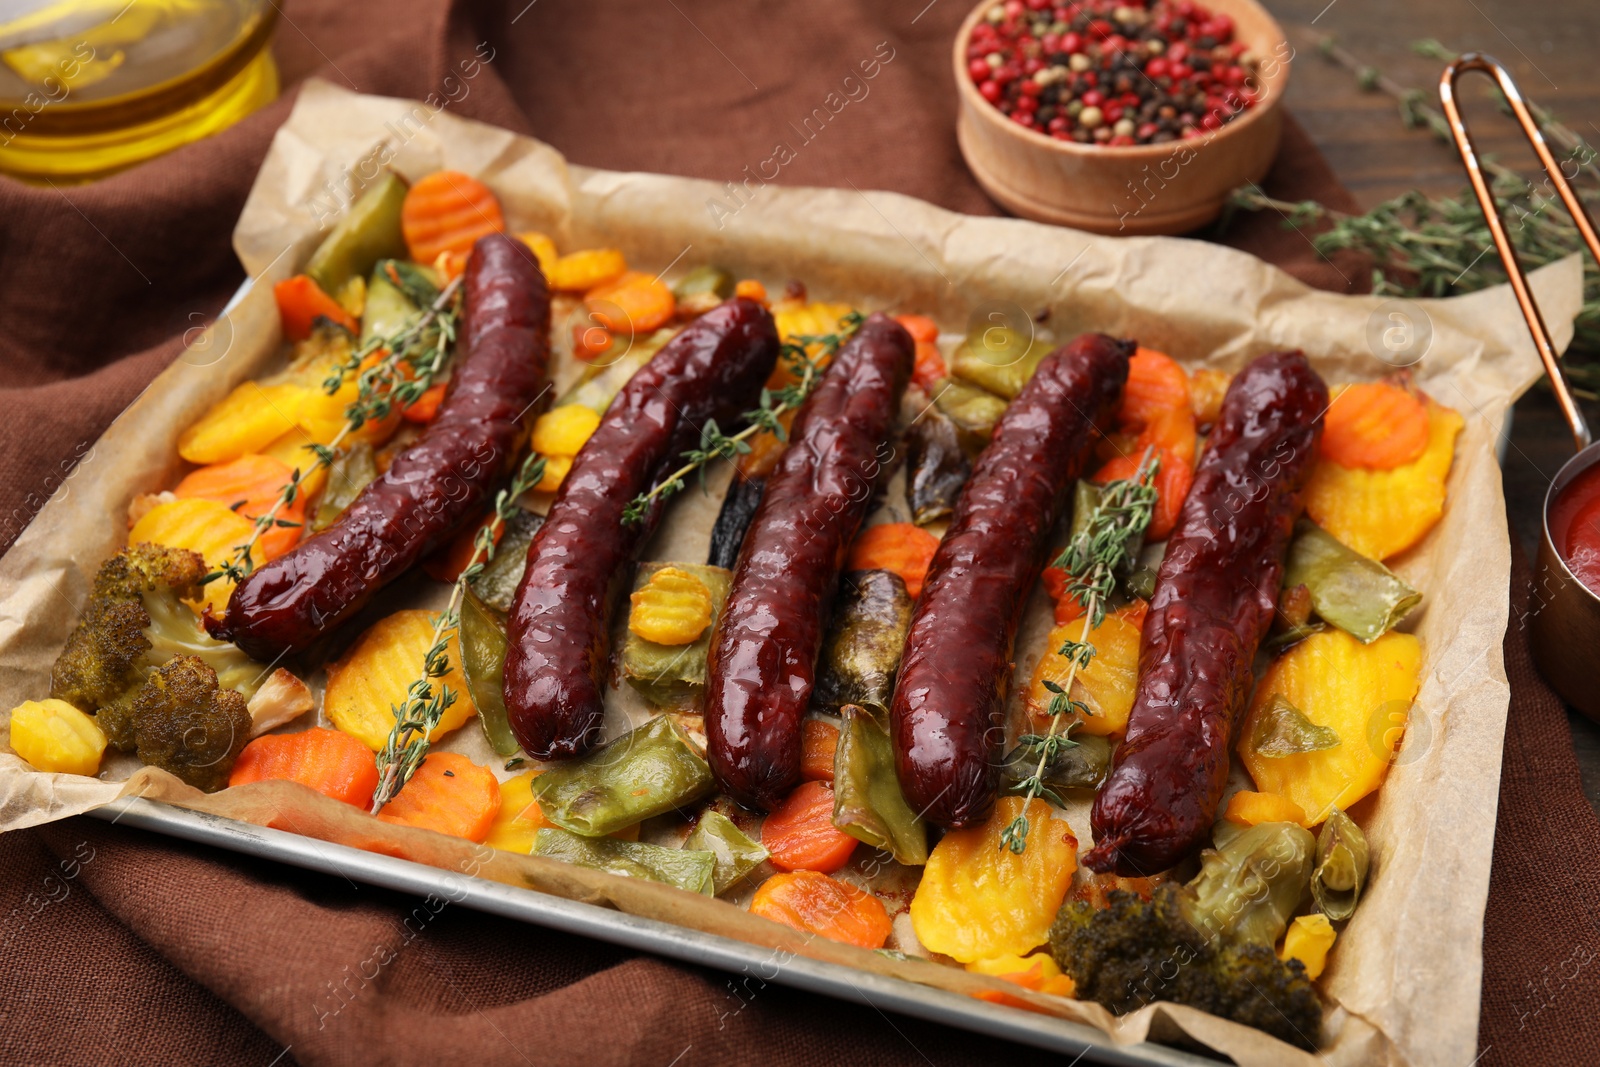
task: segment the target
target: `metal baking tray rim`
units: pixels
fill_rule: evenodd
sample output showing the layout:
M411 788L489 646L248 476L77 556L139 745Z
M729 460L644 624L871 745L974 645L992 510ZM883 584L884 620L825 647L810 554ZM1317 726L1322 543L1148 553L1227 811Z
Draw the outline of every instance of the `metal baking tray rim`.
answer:
M477 910L671 958L862 1004L880 1012L890 1011L1078 1057L1069 1063L1087 1062L1134 1067L1213 1067L1219 1060L1156 1044L1117 1045L1093 1027L983 1001L904 980L798 956L782 959L763 947L477 877L462 877L423 864L130 796L87 813L95 818L424 897L442 889L441 878L450 877L450 901Z

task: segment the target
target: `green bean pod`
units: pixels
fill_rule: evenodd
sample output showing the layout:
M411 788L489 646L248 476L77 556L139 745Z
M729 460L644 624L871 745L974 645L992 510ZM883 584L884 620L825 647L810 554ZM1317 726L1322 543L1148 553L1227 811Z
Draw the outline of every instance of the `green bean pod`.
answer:
M847 705L842 710L843 722L835 754L833 823L837 828L869 846L891 852L897 862L910 866L925 866L929 856L925 824L906 802L897 778L892 744L888 732L874 715L857 706Z
M561 860L568 863L613 874L658 882L691 892L713 896L716 857L709 851L686 850L606 838L590 838L552 827L545 827L536 832L531 854Z
M954 375L1009 400L1017 396L1052 346L1036 338L1025 338L1015 330L1003 325L983 329L963 341L952 354L951 369Z
M1201 934L1235 942L1273 946L1282 936L1309 886L1316 844L1310 832L1291 822L1260 823L1230 837L1220 848L1201 853L1201 873L1188 884L1187 918Z
M1368 873L1370 858L1368 843L1360 827L1341 810L1334 808L1319 831L1316 856L1316 866L1312 875L1311 890L1318 909L1332 921L1345 921L1351 917L1359 901Z
M653 562L639 565L634 588L641 589L659 569L671 567L688 572L703 582L711 594L713 605L713 622L695 641L682 645L664 645L649 641L629 629L622 649L621 660L623 678L653 706L678 709L693 707L701 700L707 681L710 644L730 588L732 576L730 571L721 567L684 563Z
M906 481L906 497L915 524L924 525L948 518L953 512L956 500L970 473L970 461L961 446L957 427L951 419L935 408L924 413L908 428L905 435L908 457L908 475Z
M720 895L743 880L769 857L768 850L744 833L723 813L714 809L709 809L702 814L695 827L683 844L683 850L710 852L715 858L713 881L715 895Z
M547 821L585 837L601 837L693 802L710 792L714 784L709 766L669 717L662 715L600 747L583 758L556 766L534 778L531 789Z
M976 452L988 443L995 425L1006 409L1008 402L986 390L957 378L947 377L934 384L932 390L937 408L952 420L957 429L964 448Z
M884 570L851 571L843 576L833 621L818 662L814 699L821 707L837 710L847 705L860 705L885 722L914 605L900 576Z
M384 171L380 178L356 200L348 212L334 227L308 260L305 272L326 294L335 295L354 277L366 275L380 259L408 256L401 223L401 209L409 188L394 172Z
M1421 600L1423 595L1379 562L1365 557L1342 543L1309 520L1301 519L1288 554L1284 582L1286 589L1303 584L1309 591L1314 612L1325 621L1369 644L1399 623Z
M368 484L376 478L378 473L372 447L368 442L359 442L338 452L329 467L326 485L318 501L311 528L311 533L318 533L332 525Z
M519 507L505 524L503 533L493 558L471 582L472 588L486 605L502 613L509 611L526 565L528 548L535 534L544 521L542 516Z
M1249 748L1258 755L1275 759L1335 748L1342 742L1339 734L1332 728L1315 724L1281 694L1273 694L1256 723L1248 742Z
M499 617L469 588L464 591L458 628L462 672L490 747L502 758L513 756L520 747L510 729L507 710L503 698L503 668L506 651L506 639L503 618Z

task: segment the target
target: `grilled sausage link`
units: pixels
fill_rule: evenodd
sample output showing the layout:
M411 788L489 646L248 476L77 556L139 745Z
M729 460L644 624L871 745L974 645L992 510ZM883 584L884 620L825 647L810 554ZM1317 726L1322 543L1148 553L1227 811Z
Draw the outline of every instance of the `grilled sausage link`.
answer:
M1003 739L1003 706L1015 637L1027 599L1043 571L1049 536L1066 509L1072 487L1083 470L1097 432L1113 415L1126 380L1134 343L1088 333L1048 356L1005 412L958 499L951 524L932 561L907 638L891 712L899 781L908 803L932 822L951 829L979 824L990 812L997 788L999 747Z
M795 421L789 444L767 482L762 500L743 542L727 603L711 646L705 719L710 766L725 790L741 803L771 811L800 778L802 718L810 700L816 665L839 576L850 545L870 509L878 476L887 459L899 402L912 366L914 342L904 328L886 315L872 314L838 353Z
M1165 870L1208 841L1228 776L1233 725L1252 685L1252 660L1276 610L1288 544L1316 452L1329 395L1325 384L1300 352L1276 352L1256 359L1233 379L1167 547L1142 633L1141 672L1125 740L1091 810L1095 845L1083 858L1090 869L1135 877Z
M696 447L708 419L727 425L753 406L777 359L779 343L772 315L759 303L736 298L700 317L658 352L621 390L575 460L529 549L527 565L509 618L504 694L513 731L526 752L538 759L568 758L585 752L600 738L612 612L626 583L636 553L653 532L661 510L658 498L641 521L625 525L622 517L630 502L680 465L683 451Z
M449 536L464 521L482 512L496 481L514 460L524 434L524 422L546 388L549 357L550 295L536 260L521 243L503 235L489 235L476 242L465 267L463 323L455 370L436 419L354 501L333 526L251 573L232 593L224 620L207 619L207 629L265 663L304 648L361 609L373 595Z

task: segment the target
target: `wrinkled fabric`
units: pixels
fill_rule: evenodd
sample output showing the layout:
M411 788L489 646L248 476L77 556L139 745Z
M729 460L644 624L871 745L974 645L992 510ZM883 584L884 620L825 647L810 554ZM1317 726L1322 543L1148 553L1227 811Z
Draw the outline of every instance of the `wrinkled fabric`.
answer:
M0 406L0 547L8 546L111 421L218 311L243 278L229 239L258 166L301 81L315 75L362 92L447 99L452 112L546 139L575 163L737 181L818 106L832 117L783 167L778 182L900 191L969 214L997 213L967 172L955 143L950 45L963 3L776 2L446 3L394 0L380 6L289 0L274 45L286 96L225 133L91 186L30 187L0 178ZM1046 1063L1036 1051L859 1006L656 959L616 947L320 875L81 818L0 838L0 1063L346 1063L607 1064ZM1600 827L1582 794L1562 706L1533 673L1523 631L1514 627L1505 646L1513 693L1485 947L1483 1063L1600 1062L1597 909ZM1266 258L1313 285L1341 292L1363 289L1368 269L1350 256L1327 260L1271 213L1239 218L1221 239ZM1278 198L1355 206L1293 119L1265 190ZM464 59L494 56L470 81L453 77ZM845 81L868 58L881 64L871 81Z

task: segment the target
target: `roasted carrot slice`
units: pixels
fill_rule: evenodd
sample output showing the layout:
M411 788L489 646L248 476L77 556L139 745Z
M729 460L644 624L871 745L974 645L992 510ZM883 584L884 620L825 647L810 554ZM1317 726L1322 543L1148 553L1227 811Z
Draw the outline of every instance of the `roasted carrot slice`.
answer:
M629 336L650 333L670 322L676 311L676 300L671 290L656 276L637 271L627 271L614 281L596 287L585 294L584 301L594 320L611 334Z
M889 523L870 527L861 532L852 547L847 566L849 570L887 569L902 578L910 595L914 598L920 595L924 579L940 541L933 534L910 523Z
M229 787L270 779L295 781L334 799L363 808L369 805L378 780L373 754L361 741L339 731L323 728L314 728L299 733L262 736L246 745L232 768Z
M481 843L486 839L500 810L500 788L494 773L459 754L448 752L433 752L428 756L399 794L385 806L378 816L381 821L429 829Z
M808 719L803 722L802 775L806 780L833 781L835 757L839 736L838 728L824 720Z
M1324 432L1321 443L1322 455L1341 466L1379 470L1390 470L1415 461L1428 445L1429 423L1426 405L1412 392L1388 382L1369 382L1350 385L1337 393L1324 417Z
M407 421L422 424L430 423L436 418L447 388L448 383L440 383L430 387L421 394L418 399L403 409L402 414Z
M401 215L402 230L413 260L432 265L442 252L467 254L478 237L506 230L501 204L490 189L481 182L463 173L445 170L428 175L411 186L404 199Z
M867 891L814 871L804 870L774 875L759 887L750 903L750 912L801 931L871 950L881 948L887 940L892 924L882 904Z
M494 523L494 542L498 544L504 530L503 524L495 524L495 513L491 510L479 522L467 524L444 546L434 552L423 561L423 571L436 580L453 585L470 563L476 550L476 540L479 530Z
M359 324L334 298L326 293L307 275L296 275L274 285L274 294L280 313L284 334L291 341L303 340L311 336L316 318L327 318L354 334L359 331Z
M932 392L938 382L949 374L944 360L936 345L930 342L917 341L915 345L914 365L911 378L913 382L927 392Z
M1190 391L1188 377L1179 364L1166 354L1140 347L1130 359L1128 377L1117 419L1125 426L1132 424L1143 425L1162 412L1181 407L1190 408Z
M857 844L857 840L837 829L832 822L834 799L832 786L826 782L806 781L795 789L778 809L768 816L762 826L762 844L769 850L771 862L782 871L808 870L826 873L839 869L848 862Z
M1146 535L1148 541L1158 541L1166 538L1174 528L1183 502L1193 482L1194 472L1191 459L1187 459L1181 454L1158 446L1160 465L1153 483L1157 491L1157 499ZM1142 442L1139 451L1132 457L1119 456L1102 466L1091 479L1101 485L1119 479L1130 479L1136 476L1144 450Z
M203 467L187 475L173 490L176 497L210 500L225 504L238 514L253 520L270 511L292 476L292 469L281 460L258 454L249 454L232 461ZM302 492L293 502L277 509L273 527L263 533L258 542L262 559L272 560L290 550L302 537L306 502Z
M912 336L913 340L919 342L932 343L936 342L939 334L939 328L936 322L927 316L911 314L895 316L895 320Z

